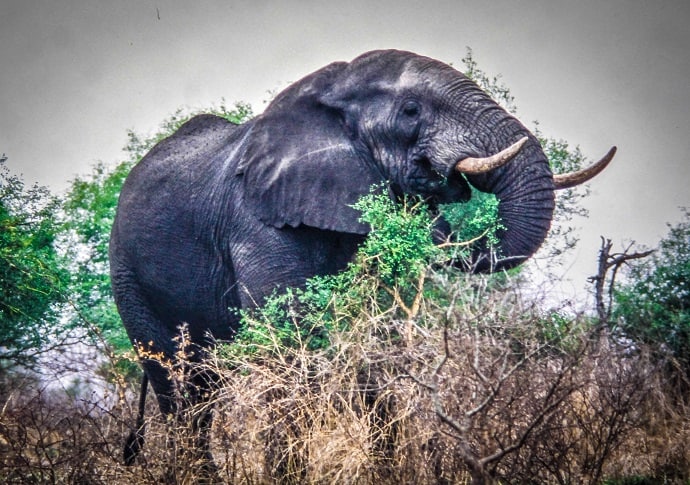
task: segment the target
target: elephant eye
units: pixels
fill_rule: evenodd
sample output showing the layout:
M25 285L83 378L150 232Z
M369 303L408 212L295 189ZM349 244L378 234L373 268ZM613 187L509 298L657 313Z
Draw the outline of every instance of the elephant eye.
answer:
M400 135L408 142L412 142L417 138L420 127L421 104L413 100L408 100L401 106L397 121L397 128Z
M404 103L401 111L404 116L411 118L415 118L419 116L421 112L421 107L419 103L415 101L408 101Z

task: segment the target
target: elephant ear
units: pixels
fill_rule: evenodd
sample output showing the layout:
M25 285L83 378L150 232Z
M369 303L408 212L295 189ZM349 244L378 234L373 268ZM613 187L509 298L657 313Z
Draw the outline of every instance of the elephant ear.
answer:
M351 207L360 197L368 193L371 186L380 184L383 178L376 170L357 155L347 130L342 112L337 108L323 102L324 95L345 64L337 62L296 83L278 96L267 108L265 113L254 120L237 173L242 176L245 202L262 222L278 228L286 226L296 227L302 224L321 229L360 234L369 233L369 225L359 221L360 213Z

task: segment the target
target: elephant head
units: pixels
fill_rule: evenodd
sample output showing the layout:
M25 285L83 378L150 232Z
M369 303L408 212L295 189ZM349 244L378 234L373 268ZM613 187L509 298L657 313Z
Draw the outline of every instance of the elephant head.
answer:
M369 228L358 219L358 213L350 206L374 184L386 183L393 194L419 194L433 204L468 200L471 194L469 184L481 191L493 193L499 199L499 213L504 229L499 233L500 243L495 253L482 244L473 257L475 271L492 270L516 266L536 251L548 233L554 208L554 189L579 183L604 168L610 157L587 172L554 179L546 157L536 137L465 76L451 67L436 60L401 51L374 51L363 55L348 63L334 63L308 76L282 92L255 122L245 156L236 173L243 174L248 202L262 221L276 227L304 225L346 233L366 234Z

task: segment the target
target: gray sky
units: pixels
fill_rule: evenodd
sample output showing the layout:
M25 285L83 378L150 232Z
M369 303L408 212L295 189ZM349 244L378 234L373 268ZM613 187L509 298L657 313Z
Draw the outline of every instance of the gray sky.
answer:
M565 265L573 288L583 288L586 276L593 274L600 234L622 244L631 240L653 246L666 232L666 223L680 220L679 206L690 206L690 4L687 0L661 1L413 1L224 1L122 0L104 3L84 0L2 0L0 7L0 153L7 153L9 167L29 182L39 182L61 192L74 176L87 174L97 160L112 164L122 159L127 129L150 134L163 119L181 107L198 108L238 100L248 101L260 112L269 90L281 88L333 60L347 60L375 48L396 48L414 51L460 66L467 46L471 46L480 67L490 74L500 74L516 99L519 117L529 126L538 119L544 134L578 145L591 160L599 158L614 144L620 148L614 163L591 184L592 195L586 203L591 218L578 222L582 243Z

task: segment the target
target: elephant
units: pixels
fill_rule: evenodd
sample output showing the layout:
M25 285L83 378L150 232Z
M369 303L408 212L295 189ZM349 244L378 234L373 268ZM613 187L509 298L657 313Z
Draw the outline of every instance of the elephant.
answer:
M123 185L110 239L109 254L113 294L121 318L134 347L175 362L177 330L184 322L195 350L193 358L201 361L214 340L232 340L240 323L237 310L255 307L278 288L299 287L310 277L335 273L346 266L371 230L351 205L382 183L392 198L410 194L424 198L431 208L443 203L468 201L472 187L497 196L502 226L497 253L481 243L472 255L471 271L495 271L518 266L537 250L549 231L554 209L554 191L584 182L600 172L610 162L616 147L592 167L573 174L554 176L538 139L468 78L449 65L424 56L397 50L379 50L362 54L350 62L334 62L297 81L276 96L263 113L239 126L215 115L197 115L156 146L134 166ZM149 381L164 415L178 413L171 376L159 360L140 355L144 371L138 427L142 430L143 406ZM128 441L126 463L132 463L144 440L140 433ZM213 385L206 376L191 376L193 388L202 391ZM434 232L438 241L453 236L441 219Z

